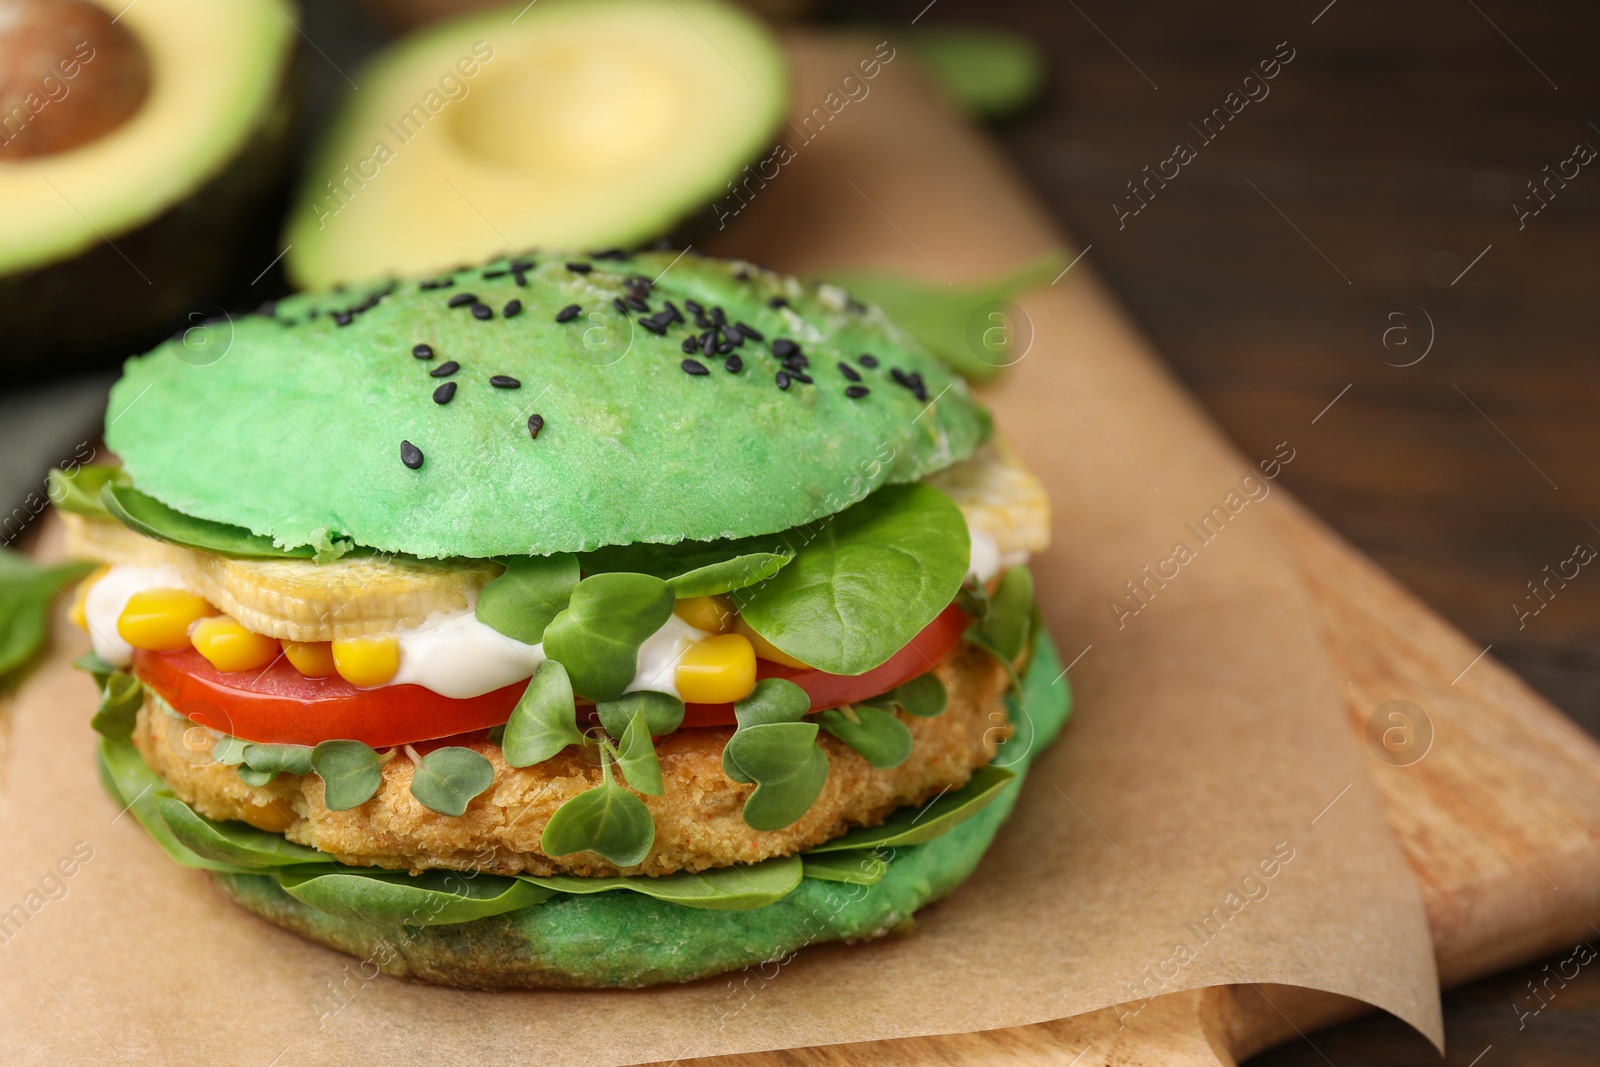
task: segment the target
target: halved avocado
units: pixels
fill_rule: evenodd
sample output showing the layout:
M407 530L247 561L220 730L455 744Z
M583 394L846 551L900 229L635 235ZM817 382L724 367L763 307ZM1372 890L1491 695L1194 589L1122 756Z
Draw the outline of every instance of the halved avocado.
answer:
M0 330L4 330L7 369L20 369L62 354L99 350L120 356L170 330L180 313L237 277L239 239L274 189L287 148L288 114L282 89L297 32L288 0L0 0L0 216Z
M432 26L398 43L355 78L359 86L325 134L305 175L285 236L288 274L304 287L322 287L389 274L422 274L537 246L583 248L635 245L661 235L715 198L739 169L767 148L786 111L787 69L780 45L761 23L737 7L715 0L521 0L508 6Z

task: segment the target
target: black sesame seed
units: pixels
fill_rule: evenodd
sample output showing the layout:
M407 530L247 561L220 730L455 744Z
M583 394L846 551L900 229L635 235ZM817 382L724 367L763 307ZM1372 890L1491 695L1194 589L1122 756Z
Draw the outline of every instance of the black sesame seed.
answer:
M735 328L744 336L751 340L759 342L765 340L764 334L742 321L735 323Z
M705 356L709 358L715 354L718 348L717 335L714 330L709 330L700 335L701 350Z
M589 274L593 269L591 264L578 262L568 262L564 265L568 271L579 274Z
M779 371L775 376L775 382L780 390L788 390L791 383L790 374L784 371Z
M706 329L712 326L711 320L701 311L695 311L695 325L701 329Z
M666 311L671 317L670 321L675 322L680 322L684 321L681 313L675 305L670 301L665 301L663 306Z
M860 385L853 385L846 388L845 395L850 398L857 399L867 396L871 391L868 387Z
M811 377L801 372L791 369L788 372L792 380L798 381L807 384L814 384Z
M529 259L523 258L511 261L508 265L509 270L515 273L531 270L536 266L535 262Z
M700 340L695 336L691 336L684 338L680 346L682 351L687 354L692 354L700 350Z
M476 295L471 293L463 292L450 297L446 305L451 308L456 308L476 303L477 299Z
M659 335L664 335L666 331L666 324L659 321L654 317L643 317L638 320L640 325L652 333Z
M503 375L495 375L490 378L490 383L493 387L503 389L518 389L521 385L520 381L514 377Z
M799 346L791 340L786 338L777 338L772 342L771 349L773 355L781 359L794 355L799 354L800 350Z
M334 320L338 326L342 327L350 325L353 320L353 313L346 311L339 311L332 314Z
M681 361L680 365L683 370L690 375L701 376L709 374L708 368L703 364L697 360L691 358L687 358Z
M710 314L711 321L715 324L719 326L723 325L727 323L727 318L724 309L719 306L711 309Z
M426 291L430 291L439 288L439 283L436 281L428 280L419 283L419 290Z
M449 403L455 394L457 386L456 382L444 382L435 389L432 395L434 402L441 405Z
M636 296L630 295L624 301L629 307L638 312L645 313L650 311L650 306L642 299Z
M621 314L625 316L628 314L628 308L622 298L618 297L613 299L612 306Z
M576 304L569 304L558 311L555 317L555 322L562 323L568 322L577 317L581 312L581 307Z
M455 361L448 361L434 368L429 372L431 377L444 378L453 375L460 369L459 363Z
M858 358L858 362L863 366L869 368L874 368L878 367L879 363L878 359L873 355L863 353Z
M528 420L528 427L532 438L536 439L544 426L544 420L542 416L538 414L532 414Z
M723 340L716 345L716 352L726 355L734 350L735 345L727 340Z
M625 250L618 248L613 248L591 253L591 258L598 260L624 261L631 258L631 254Z
M735 354L729 356L724 364L724 369L731 373L737 373L743 370L743 362L739 355Z
M470 309L474 317L481 321L492 319L493 315L492 309L487 305L480 302L472 305Z
M768 302L769 307L776 309L788 306L788 301L782 296L771 298Z
M424 456L420 449L407 440L402 440L400 449L400 453L403 464L410 469L418 469L423 465Z
M480 276L486 280L493 279L506 276L510 271L503 269L496 269L498 270L484 271Z
M739 347L744 344L745 338L741 330L732 325L724 324L720 328L726 342L735 347Z
M419 343L413 347L412 354L416 359L427 360L434 358L435 353L432 347L425 343Z
M838 368L845 378L852 382L861 382L861 375L852 367L848 363L840 362Z
M269 300L264 302L256 309L255 314L267 317L274 317L276 310L276 301Z
M914 384L911 378L901 368L895 367L890 369L890 375L894 381L908 389L914 390Z
M504 305L503 312L504 317L509 318L516 316L523 310L523 306L520 300L513 299Z
M699 302L692 300L685 300L684 305L692 314L699 315L704 314L704 307Z
M809 366L809 362L808 358L800 354L793 354L783 359L782 363L791 370L804 370Z

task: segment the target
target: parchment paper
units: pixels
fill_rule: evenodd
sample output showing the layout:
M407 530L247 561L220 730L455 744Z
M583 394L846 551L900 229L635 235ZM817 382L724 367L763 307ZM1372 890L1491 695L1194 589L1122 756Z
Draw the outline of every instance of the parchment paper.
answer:
M478 994L365 977L359 963L263 923L226 902L200 873L178 869L100 791L92 765L91 684L66 666L83 641L62 627L56 654L21 694L8 727L0 792L0 913L18 903L27 915L0 944L0 1054L7 1064L109 1060L136 1064L531 1063L585 1067L1012 1026L1118 1005L1133 1018L1148 995L1219 983L1286 983L1346 994L1387 1009L1441 1041L1436 975L1420 896L1386 827L1339 703L1342 676L1320 653L1308 603L1266 521L1283 493L1252 458L1235 454L1165 375L1094 280L1089 258L1047 290L1019 301L1034 335L1029 352L987 396L1007 433L1052 490L1057 540L1036 564L1045 614L1071 667L1079 710L1060 743L1041 758L1015 814L979 872L950 899L920 914L915 934L864 945L814 947L785 967L639 993ZM787 270L882 265L956 281L993 275L1062 242L980 137L944 110L918 78L902 48L870 83L870 93L831 118L744 207L720 245ZM797 38L798 112L808 114L877 43ZM1192 558L1172 564L1179 541Z

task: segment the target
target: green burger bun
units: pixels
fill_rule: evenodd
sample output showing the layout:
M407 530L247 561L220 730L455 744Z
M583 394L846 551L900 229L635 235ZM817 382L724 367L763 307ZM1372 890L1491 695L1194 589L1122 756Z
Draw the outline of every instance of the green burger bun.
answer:
M342 542L427 558L544 554L639 542L670 543L771 533L837 512L883 484L912 481L967 457L987 435L990 421L960 380L871 309L831 286L807 286L752 266L665 251L625 256L539 255L443 275L290 298L265 313L213 324L130 361L109 402L107 439L140 490L186 515L241 527L289 549ZM707 355L700 315L723 318ZM728 330L739 330L740 344L728 350Z

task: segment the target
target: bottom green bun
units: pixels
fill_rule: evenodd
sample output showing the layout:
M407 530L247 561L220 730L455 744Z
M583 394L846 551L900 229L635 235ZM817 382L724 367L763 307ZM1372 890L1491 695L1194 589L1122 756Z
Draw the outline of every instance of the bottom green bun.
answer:
M215 876L225 893L245 908L300 935L358 957L366 978L381 973L467 988L628 988L691 980L759 964L780 964L805 946L831 941L854 942L908 929L918 909L951 893L973 872L1014 805L1031 759L1058 734L1071 711L1069 691L1051 640L1040 631L1019 698L1008 698L1016 732L995 760L1018 774L1013 784L980 813L927 843L883 851L888 873L874 886L806 878L784 899L749 911L714 911L686 907L631 893L561 895L528 908L467 922L419 927L387 927L323 913L291 897L271 875L219 873Z

